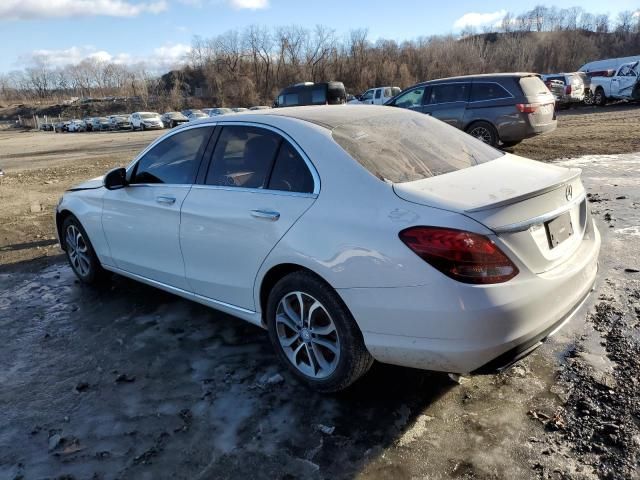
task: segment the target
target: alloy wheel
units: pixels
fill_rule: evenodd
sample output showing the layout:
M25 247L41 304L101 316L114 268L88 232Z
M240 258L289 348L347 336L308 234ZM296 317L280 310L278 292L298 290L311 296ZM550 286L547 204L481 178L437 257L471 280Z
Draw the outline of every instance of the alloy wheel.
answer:
M484 143L491 144L492 140L492 135L490 131L486 128L481 126L478 126L469 131L469 133L472 136L484 142Z
M71 264L75 271L82 277L87 277L91 271L91 263L89 255L88 246L82 234L75 225L68 225L66 232L66 239L67 253Z
M289 361L299 372L314 379L322 379L328 377L336 370L340 356L340 342L336 326L328 312L322 304L310 295L296 290L284 296L280 301L276 310L276 332L282 350Z

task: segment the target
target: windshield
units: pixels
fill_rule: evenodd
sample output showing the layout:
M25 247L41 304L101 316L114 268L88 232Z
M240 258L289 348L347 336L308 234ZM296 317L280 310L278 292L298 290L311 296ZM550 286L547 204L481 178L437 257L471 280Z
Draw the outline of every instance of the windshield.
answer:
M425 115L400 110L358 120L335 127L332 132L333 139L357 161L371 173L384 181L395 183L409 182L452 172L496 159L504 154L461 131Z
M158 114L150 113L142 113L141 112L140 117L145 119L156 118L160 116Z

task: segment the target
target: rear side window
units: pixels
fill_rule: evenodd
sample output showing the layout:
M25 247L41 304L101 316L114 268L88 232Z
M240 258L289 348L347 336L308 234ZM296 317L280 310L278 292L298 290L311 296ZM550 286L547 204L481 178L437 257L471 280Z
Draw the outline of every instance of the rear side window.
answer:
M280 147L270 178L268 189L275 190L305 193L313 193L314 187L313 178L306 164L297 152L287 141L283 140Z
M469 93L469 84L465 83L458 83L454 84L433 85L429 97L429 104L450 103L454 102L467 101Z
M470 101L474 102L505 98L510 98L511 96L502 86L496 83L473 83L471 90L471 94Z
M409 108L421 106L424 94L425 89L424 87L420 87L411 90L397 97L394 103L395 106L403 108Z
M375 98L377 99L381 98L382 90L383 89L380 89L376 90L375 94Z
M217 142L206 178L206 185L212 185L251 188L266 188L268 176L271 171L276 154L280 145L281 137L273 132L262 128L238 126L227 126L223 129Z
M526 96L549 95L549 91L544 83L539 77L535 76L529 76L520 78L519 83L521 88L523 92Z
M189 184L194 183L202 153L212 132L212 127L203 127L201 128L194 128L175 134L156 145L140 159L136 165L131 183L136 184L152 183L171 184Z
M333 139L353 158L372 174L384 181L394 183L408 182L444 174L496 159L504 154L473 137L457 129L423 114L390 108L390 112L342 124L334 128L332 132Z

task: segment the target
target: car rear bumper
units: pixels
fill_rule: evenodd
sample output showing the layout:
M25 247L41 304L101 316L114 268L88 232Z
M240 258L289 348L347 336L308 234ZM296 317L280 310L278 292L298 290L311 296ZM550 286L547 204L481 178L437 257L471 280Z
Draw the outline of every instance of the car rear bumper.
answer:
M571 258L552 270L539 275L523 272L506 284L483 286L465 285L443 277L442 282L430 285L394 288L358 288L338 290L360 327L367 347L374 358L381 362L416 368L455 373L485 373L503 368L525 356L572 318L592 289L596 277L600 238L595 225L592 234L585 237L580 247Z

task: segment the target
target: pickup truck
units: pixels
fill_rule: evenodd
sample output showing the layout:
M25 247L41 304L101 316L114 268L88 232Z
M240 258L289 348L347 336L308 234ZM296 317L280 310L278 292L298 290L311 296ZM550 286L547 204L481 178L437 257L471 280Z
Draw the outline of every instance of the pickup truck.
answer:
M378 87L369 89L361 95L357 96L352 100L347 103L351 104L370 104L383 105L402 90L398 87L390 87Z
M613 76L595 76L591 78L591 90L593 93L593 101L595 105L605 105L609 99L624 100L640 100L640 61L629 63L621 65Z

